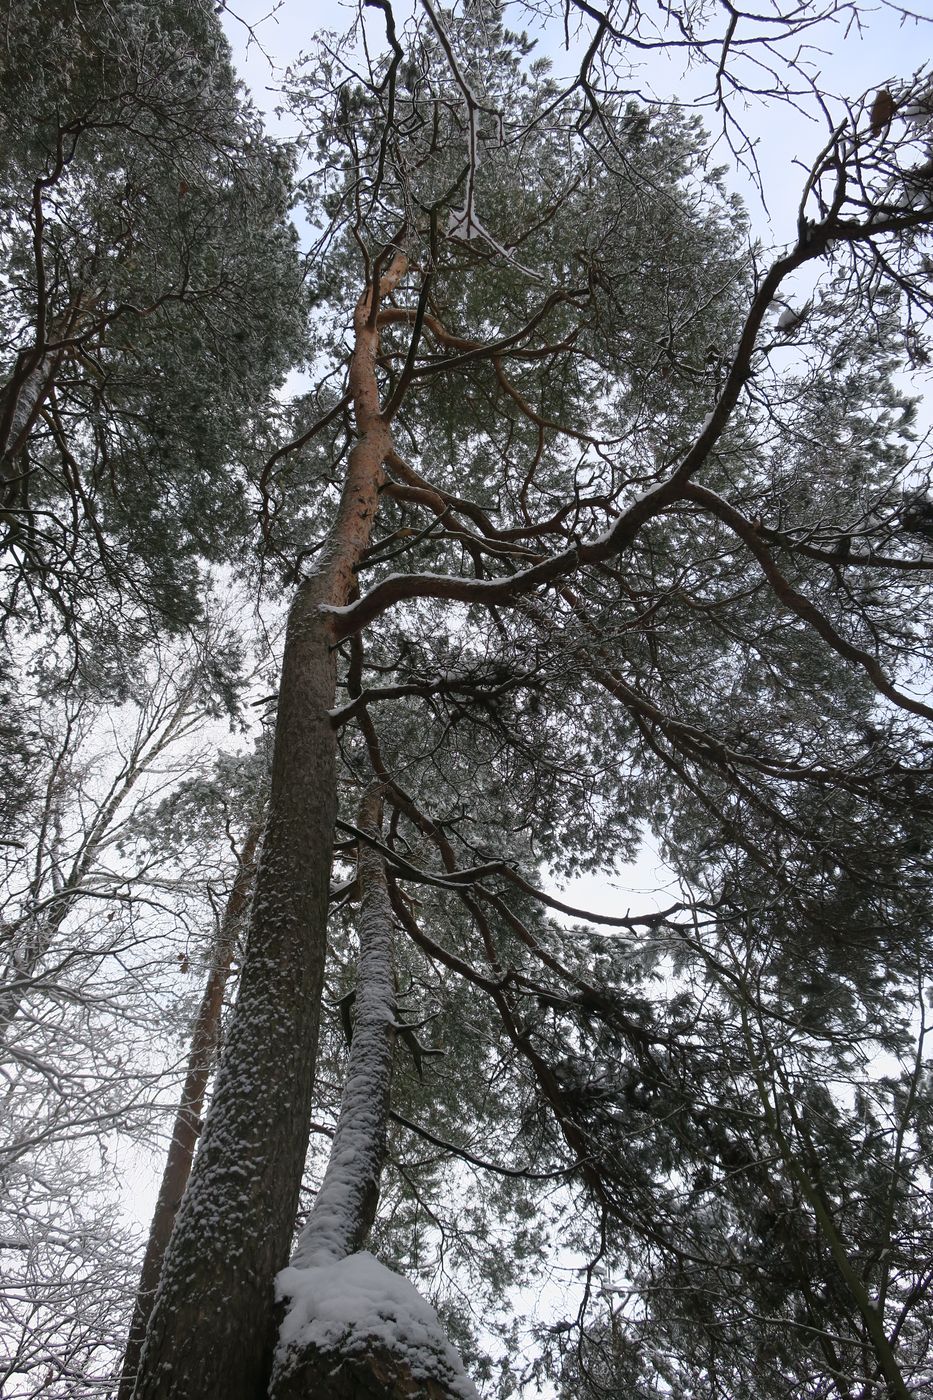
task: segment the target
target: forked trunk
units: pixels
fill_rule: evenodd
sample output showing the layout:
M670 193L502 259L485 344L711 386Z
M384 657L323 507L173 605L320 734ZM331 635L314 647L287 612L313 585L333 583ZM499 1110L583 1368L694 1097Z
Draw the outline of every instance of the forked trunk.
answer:
M393 949L393 918L382 855L361 842L358 857L358 877L361 899L358 920L359 944L358 971L352 1041L338 1120L324 1179L293 1255L292 1267L302 1268L337 1261L365 1246L375 1216L387 1137L395 1028ZM363 799L359 815L359 828L378 837L381 824L381 789L371 789Z
M357 861L360 892L358 976L352 1044L338 1121L322 1186L300 1237L290 1266L279 1275L277 1288L286 1305L270 1386L270 1400L308 1400L319 1396L334 1400L397 1400L418 1395L433 1400L475 1397L475 1392L433 1309L408 1281L382 1265L364 1249L374 1220L385 1156L396 1026L392 953L394 920L382 854L361 842ZM358 824L363 832L378 835L381 794L372 789L363 800Z
M268 815L258 866L239 995L202 1140L166 1255L133 1394L140 1400L255 1400L264 1394L273 1343L274 1277L286 1260L296 1213L309 1131L323 973L336 797L336 738L328 713L335 703L336 663L329 607L345 605L355 584L354 568L369 545L391 434L380 410L376 373L378 300L396 286L408 265L398 253L376 292L369 287L357 306L350 376L358 436L349 460L339 510L316 573L301 584L290 609L280 685Z

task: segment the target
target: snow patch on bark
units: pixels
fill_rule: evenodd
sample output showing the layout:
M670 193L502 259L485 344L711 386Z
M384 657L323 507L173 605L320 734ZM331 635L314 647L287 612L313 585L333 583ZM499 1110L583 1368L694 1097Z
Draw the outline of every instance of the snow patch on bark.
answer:
M408 1280L384 1266L369 1251L361 1251L335 1262L312 1267L288 1267L280 1272L276 1279L277 1300L287 1300L287 1311L280 1330L276 1368L284 1371L310 1349L343 1355L363 1354L380 1345L405 1362L415 1379L434 1379L462 1400L479 1400L479 1395L447 1337L436 1312Z
M360 848L358 873L363 892L359 915L360 957L354 1026L348 1069L334 1141L324 1179L293 1256L292 1266L319 1266L353 1253L366 1240L375 1208L385 1149L396 1020L392 950L393 916L385 880L384 863L379 852L364 844Z

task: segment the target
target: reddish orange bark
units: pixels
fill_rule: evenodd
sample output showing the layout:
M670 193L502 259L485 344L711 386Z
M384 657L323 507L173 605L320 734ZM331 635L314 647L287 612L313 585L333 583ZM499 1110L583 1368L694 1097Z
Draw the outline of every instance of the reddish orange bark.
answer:
M273 1342L273 1279L287 1258L307 1148L323 974L336 800L336 738L329 714L336 694L335 619L329 609L346 605L356 585L355 568L370 543L386 458L392 447L391 428L380 406L377 373L379 303L395 289L407 270L407 257L397 250L377 287L369 285L356 306L349 380L357 428L337 515L315 573L300 584L289 614L279 696L268 817L258 866L239 995L201 1144L165 1258L134 1391L136 1400L255 1400L264 1393Z

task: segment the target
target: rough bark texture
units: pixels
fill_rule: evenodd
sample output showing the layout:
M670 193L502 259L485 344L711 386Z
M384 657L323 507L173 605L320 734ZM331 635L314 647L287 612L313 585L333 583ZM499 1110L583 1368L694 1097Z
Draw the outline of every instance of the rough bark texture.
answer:
M365 1248L375 1216L385 1155L390 1105L395 1023L393 955L392 949L394 920L387 887L384 861L379 851L361 843L358 859L358 876L361 895L359 914L359 957L353 1035L340 1110L324 1179L294 1252L291 1265L301 1267L330 1262ZM360 829L379 835L381 793L373 790L363 800L359 816Z
M227 902L203 995L194 1024L186 1076L173 1128L144 1258L123 1365L117 1400L130 1400L146 1330L162 1268L162 1263L178 1210L188 1182L200 1128L204 1098L219 1037L224 995L240 928L248 903L254 872L254 859L261 828L258 821L248 832L239 858L240 864Z
M281 1381L275 1392L276 1400L360 1400L462 1400L462 1391L451 1390L434 1377L414 1377L409 1366L386 1348L374 1344L364 1355L342 1356L309 1350Z
M375 1216L381 1172L385 1157L395 1031L394 980L392 959L393 919L383 860L379 852L361 843L358 860L361 901L358 921L360 945L353 1037L337 1125L322 1185L293 1255L292 1267L305 1268L332 1263L364 1248ZM332 1393L326 1385L319 1393L306 1388L319 1365L325 1367L318 1378L322 1385L330 1367L343 1365L338 1359L322 1360L313 1348L303 1348L300 1356L280 1346L277 1352L269 1390L270 1400L297 1394ZM377 1386L366 1361L347 1360L346 1394L386 1395ZM363 800L359 817L360 828L378 833L381 804L381 793L372 790ZM294 1390L293 1374L308 1375L302 1389Z
M435 1313L411 1284L363 1252L374 1219L386 1149L396 1022L392 953L394 921L383 856L376 848L361 842L358 856L359 908L359 967L353 1037L337 1126L324 1179L288 1269L279 1276L278 1287L287 1304L269 1388L269 1400L311 1400L316 1397L392 1400L466 1398L477 1396ZM361 830L378 836L382 791L376 787L365 796L358 819Z
M376 292L368 287L355 312L355 345L349 373L358 437L350 456L339 511L316 573L300 585L289 613L279 697L268 816L258 868L239 995L201 1144L165 1259L133 1395L139 1400L255 1400L264 1394L273 1340L274 1277L285 1262L295 1218L309 1130L323 973L336 795L336 739L328 713L335 701L336 672L331 615L322 609L345 604L355 584L354 567L369 545L391 434L380 410L376 373L378 300L396 287L408 264L398 253Z
M41 406L48 393L61 357L61 353L51 354L33 350L19 355L16 370L11 380L0 393L0 482L7 483L16 472L15 457L23 447Z

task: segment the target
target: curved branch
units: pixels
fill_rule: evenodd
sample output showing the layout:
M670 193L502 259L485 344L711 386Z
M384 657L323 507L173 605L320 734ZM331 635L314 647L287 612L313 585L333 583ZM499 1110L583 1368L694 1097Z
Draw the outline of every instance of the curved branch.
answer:
M756 559L776 596L783 605L806 622L841 656L863 669L879 692L900 708L933 720L933 708L899 690L888 678L875 658L840 635L825 615L813 603L797 590L779 570L754 524L723 498L707 488L689 482L684 489L684 496L705 507L725 523L743 542Z

